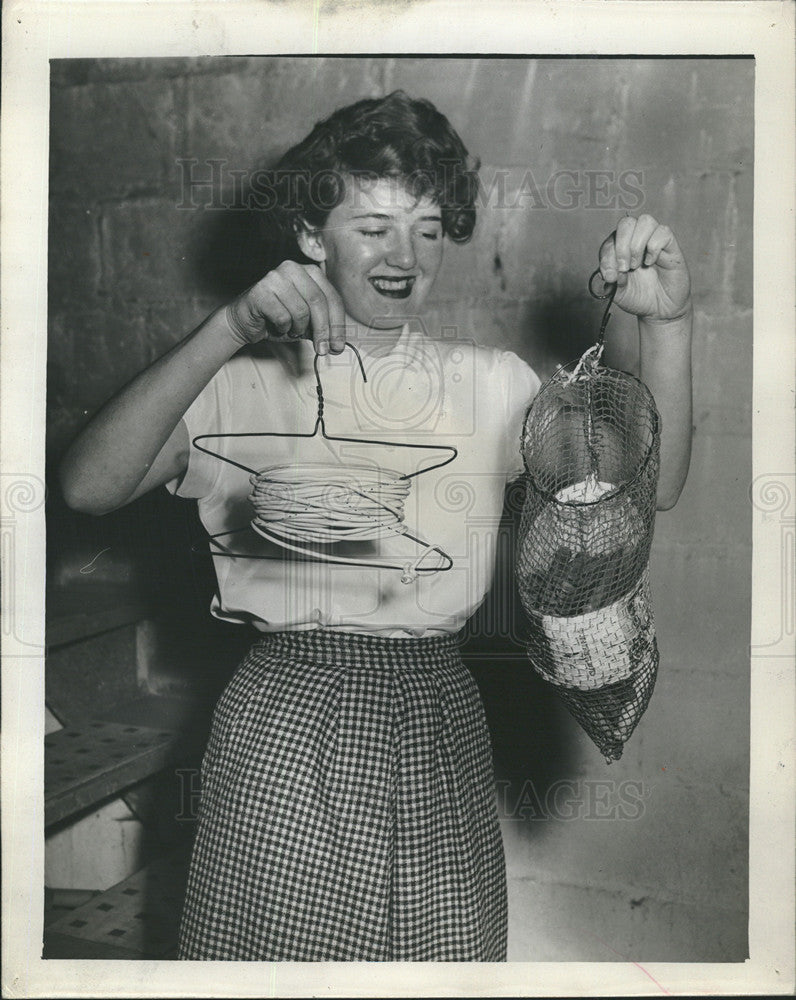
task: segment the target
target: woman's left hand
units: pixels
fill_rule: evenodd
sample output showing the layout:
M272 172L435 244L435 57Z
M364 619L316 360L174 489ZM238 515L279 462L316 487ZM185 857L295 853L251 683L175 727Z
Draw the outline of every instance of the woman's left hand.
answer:
M600 273L606 283L618 283L614 302L624 310L645 320L665 322L679 319L688 314L691 308L690 279L688 268L681 250L671 229L649 215L642 215L637 219L629 215L620 219L616 229L603 243L600 249Z

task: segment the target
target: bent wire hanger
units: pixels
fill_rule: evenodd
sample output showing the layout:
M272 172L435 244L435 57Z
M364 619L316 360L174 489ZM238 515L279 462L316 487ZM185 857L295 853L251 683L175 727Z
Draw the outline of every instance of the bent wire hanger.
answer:
M291 433L271 431L205 434L194 437L192 444L198 450L255 476L266 470L257 470L200 444L199 441L265 437L288 439L310 439L319 435L328 441L428 451L449 452L448 456L431 466L398 476L398 480L409 480L449 464L458 456L458 450L453 445L431 445L331 435L327 430L324 417L324 396L319 370L319 355L314 356L314 370L318 402L317 417L312 431ZM423 552L412 562L401 565L332 555L313 549L286 545L275 535L258 525L255 530L261 535L282 547L317 560L347 565L402 570L402 582L409 583L420 573L433 573L448 570L453 567L453 560L444 550L427 542L406 530L395 531L395 535L405 537L423 547ZM279 560L283 556L229 552L222 547L218 539L249 530L252 524L210 535L211 555L235 558ZM419 564L432 552L438 553L443 565L425 567ZM368 382L360 352L353 344L347 343L357 358L363 381Z

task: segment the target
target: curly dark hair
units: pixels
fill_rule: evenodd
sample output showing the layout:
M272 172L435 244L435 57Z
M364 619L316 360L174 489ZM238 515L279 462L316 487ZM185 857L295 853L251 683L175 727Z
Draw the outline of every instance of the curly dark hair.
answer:
M320 228L332 210L345 198L345 176L367 179L399 177L415 197L430 197L441 209L443 234L458 244L468 242L474 230L478 161L472 161L464 144L447 119L429 100L411 98L399 89L383 98L362 100L338 110L315 126L309 136L286 152L271 173L270 183L276 199L270 214L285 240L285 246L296 249L295 237L303 222Z

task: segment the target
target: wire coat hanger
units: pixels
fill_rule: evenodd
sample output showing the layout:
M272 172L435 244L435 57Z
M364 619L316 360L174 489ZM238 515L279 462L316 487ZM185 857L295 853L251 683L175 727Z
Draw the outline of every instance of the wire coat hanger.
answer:
M256 477L263 475L268 469L259 471L199 443L200 441L267 437L286 439L309 439L319 436L328 441L427 451L448 452L447 457L429 466L410 473L393 474L397 482L405 482L426 473L446 466L458 456L458 449L451 445L431 445L332 435L328 433L324 416L324 395L319 369L319 357L316 353L313 364L318 402L317 416L312 432L288 432L272 431L205 434L194 437L192 443L197 450L223 461ZM451 557L439 547L429 543L409 532L400 519L401 528L393 528L394 534L403 536L423 547L421 555L413 561L400 565L338 556L289 543L262 525L252 524L210 535L212 555L236 558L265 559L279 559L279 556L228 552L217 544L217 540L252 528L260 535L288 550L318 560L348 565L402 570L402 582L409 583L420 573L433 573L450 569L454 563ZM437 566L424 566L420 564L433 551L440 557L442 564ZM346 343L356 356L364 383L367 379L361 355L353 344ZM346 466L340 465L340 470L345 471Z

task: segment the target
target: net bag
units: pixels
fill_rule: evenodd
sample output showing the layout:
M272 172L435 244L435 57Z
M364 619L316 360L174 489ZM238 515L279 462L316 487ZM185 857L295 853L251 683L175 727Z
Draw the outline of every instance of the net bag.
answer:
M534 669L559 692L562 701L609 762L618 758L649 702L657 675L658 655L649 590L648 563L654 527L659 459L659 417L649 390L637 378L601 365L602 344L589 349L577 363L560 368L540 390L525 415L521 444L526 471L526 493L521 519L516 569L520 597L529 620L527 650Z

